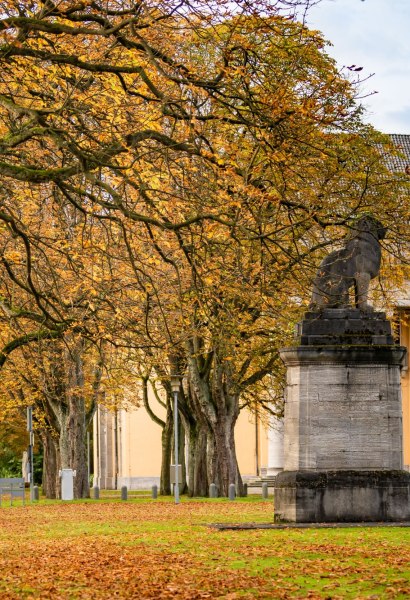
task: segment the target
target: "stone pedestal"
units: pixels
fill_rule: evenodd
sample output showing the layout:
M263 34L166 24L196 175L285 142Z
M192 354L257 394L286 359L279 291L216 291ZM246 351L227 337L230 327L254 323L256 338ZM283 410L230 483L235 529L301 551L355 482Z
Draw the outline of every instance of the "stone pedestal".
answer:
M277 476L275 486L275 522L354 522L377 521L401 521L410 520L410 474L404 471L372 471L339 470L335 471L285 471Z
M400 369L406 349L394 346L390 325L383 313L362 313L355 309L326 309L320 314L308 313L297 331L301 345L281 350L281 356L287 367L287 391L285 407L284 446L284 471L277 476L275 486L275 520L303 522L334 521L382 521L410 519L410 474L402 471L402 427Z

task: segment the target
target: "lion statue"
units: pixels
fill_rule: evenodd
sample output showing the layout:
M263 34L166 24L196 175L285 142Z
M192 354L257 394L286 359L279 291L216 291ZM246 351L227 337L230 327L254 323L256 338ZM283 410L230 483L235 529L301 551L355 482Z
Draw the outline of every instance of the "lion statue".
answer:
M342 249L331 252L322 262L314 280L312 298L309 306L310 310L321 309L325 307L332 308L349 307L349 290L354 286L355 300L355 306L363 311L368 311L373 309L368 303L368 293L370 280L376 277L379 273L381 261L381 248L379 240L384 239L387 229L374 217L368 215L360 218L353 224L351 233L346 237L346 243Z

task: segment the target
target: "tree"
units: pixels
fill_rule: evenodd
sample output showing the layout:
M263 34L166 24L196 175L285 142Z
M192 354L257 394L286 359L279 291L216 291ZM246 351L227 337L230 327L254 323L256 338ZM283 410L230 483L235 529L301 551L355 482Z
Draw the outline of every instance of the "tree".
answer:
M48 497L59 495L59 468L73 468L77 473L74 492L76 497L87 497L89 493L86 458L86 429L95 411L103 369L110 374L108 388L115 386L112 367L104 362L103 337L107 337L115 319L117 330L120 319L112 309L110 298L125 282L117 283L108 275L110 264L101 250L110 246L113 252L113 241L108 230L100 225L85 220L82 215L54 193L53 204L44 194L44 190L25 190L24 202L19 203L16 195L3 204L0 220L4 225L0 233L0 242L2 249L2 264L0 270L1 290L3 365L2 382L4 398L12 393L17 406L36 405L37 429L42 439L44 448L45 491ZM106 389L106 400L111 398L110 389ZM90 235L94 242L90 246Z
M35 246L47 257L44 233L34 236L26 213L17 235L25 249L24 277L7 276L35 301L36 311L24 312L30 323L43 318L45 337L78 332L90 339L108 339L114 344L162 354L161 373L171 354L189 376L180 408L194 448L190 452L204 477L191 475L201 489L213 479L225 495L232 480L241 486L234 448L233 433L241 402L251 402L266 389L265 380L277 366L277 349L291 337L291 325L306 298L313 262L358 212L377 210L380 219L394 222L395 242L407 235L408 201L383 164L384 138L362 123L355 88L338 73L321 36L280 13L279 8L299 4L292 2L217 2L211 9L206 2L129 2L125 0L101 5L93 1L79 4L40 2L25 8L3 1L0 25L7 40L0 50L3 67L0 84L0 129L6 220L12 212L11 201L24 208L27 194L49 199L49 211L64 206L75 225L70 245L87 230L89 246L80 242L81 252L68 265L73 277L68 284L76 291L69 300L77 312L75 317L61 318L62 297L33 281L30 253ZM54 266L48 262L48 282L56 278ZM90 275L96 260L101 274ZM206 440L206 470L201 461Z

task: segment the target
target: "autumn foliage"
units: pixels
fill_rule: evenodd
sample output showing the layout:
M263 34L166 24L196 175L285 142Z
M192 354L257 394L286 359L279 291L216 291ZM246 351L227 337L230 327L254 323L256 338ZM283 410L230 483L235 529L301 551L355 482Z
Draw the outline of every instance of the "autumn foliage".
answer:
M233 480L241 491L233 434L240 407L262 405L280 411L281 383L277 349L290 341L294 324L307 302L312 272L323 251L345 234L355 216L371 211L390 226L389 248L393 257L388 275L394 281L406 274L401 265L408 240L409 206L405 178L387 172L385 157L393 151L384 137L362 123L356 84L337 71L319 32L311 31L292 17L293 2L118 1L46 2L0 2L0 51L1 299L4 327L0 360L8 374L2 400L26 402L28 390L35 394L39 426L57 442L55 462L85 470L84 448L77 449L96 404L103 396L114 404L132 384L135 373L161 383L168 395L168 425L172 415L169 403L169 363L184 377L180 408L190 453L189 487L192 494L204 493L212 480L224 495ZM79 497L88 493L86 481L75 491ZM164 453L169 456L170 435L164 442ZM75 423L64 442L67 423Z

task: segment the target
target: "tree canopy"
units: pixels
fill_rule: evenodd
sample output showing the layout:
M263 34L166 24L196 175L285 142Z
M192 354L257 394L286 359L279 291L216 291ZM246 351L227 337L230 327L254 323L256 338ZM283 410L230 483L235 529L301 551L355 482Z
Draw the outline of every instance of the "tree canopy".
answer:
M357 85L337 69L319 32L311 31L292 17L292 8L304 2L155 1L1 2L0 140L1 308L9 328L3 332L1 362L18 347L42 339L80 340L95 344L108 343L119 349L137 348L137 356L164 380L170 358L187 377L180 409L193 440L206 439L208 476L224 491L238 476L232 431L241 405L280 399L280 385L272 386L271 374L280 369L277 350L292 338L293 325L307 301L312 273L323 251L345 233L355 216L371 211L390 228L387 245L395 259L402 259L407 251L409 210L406 178L388 172L385 156L393 151L387 138L362 123ZM401 263L395 272L405 275Z

